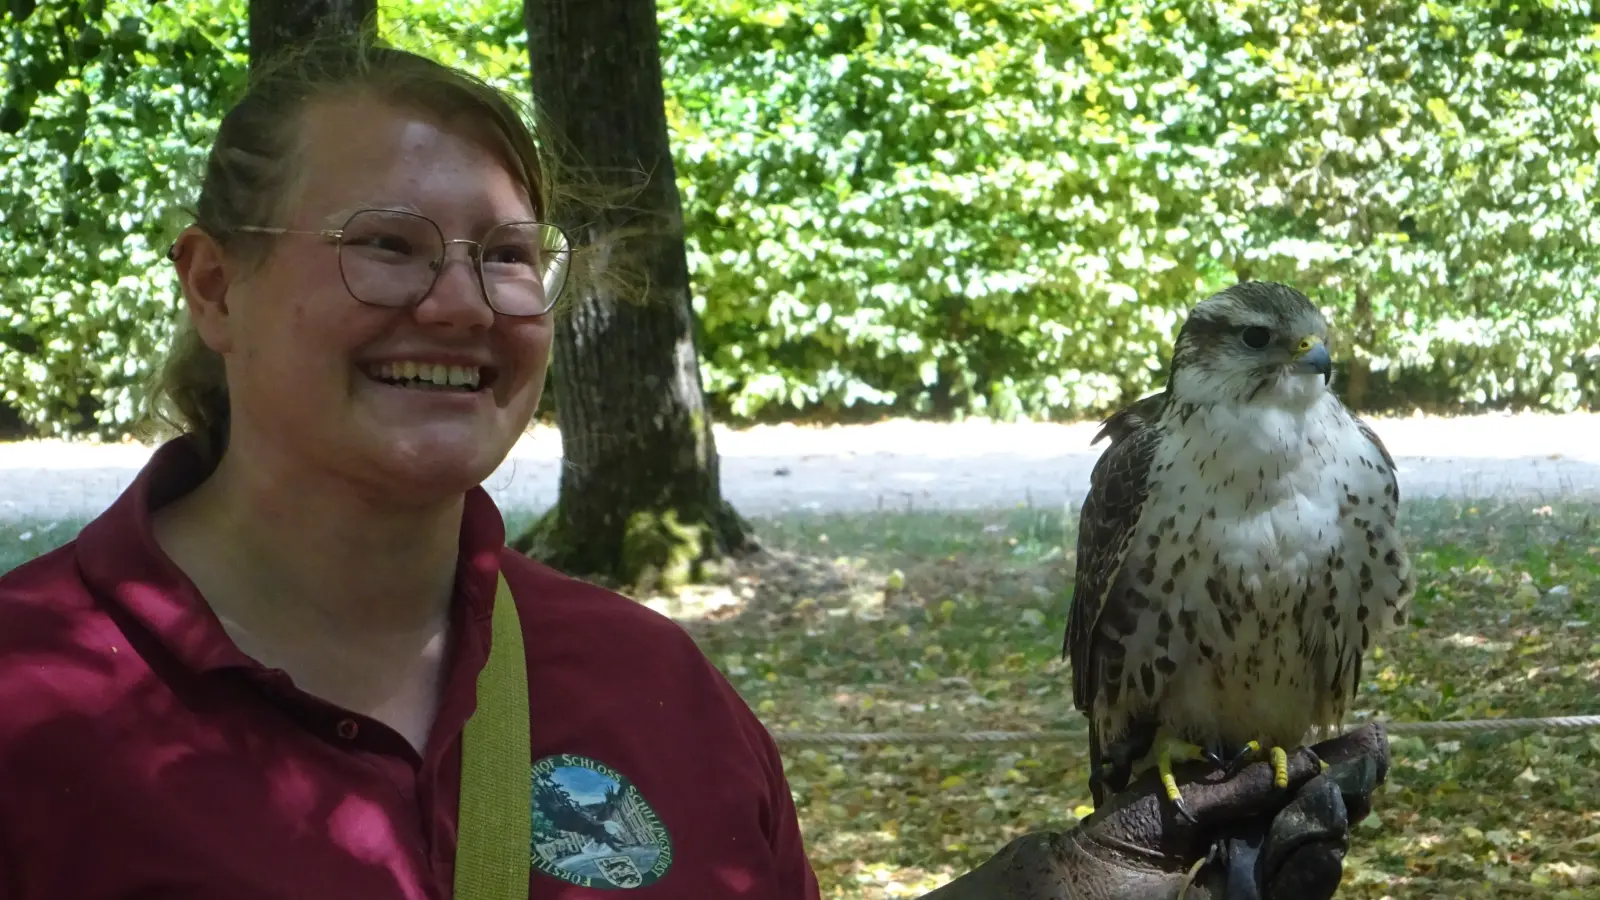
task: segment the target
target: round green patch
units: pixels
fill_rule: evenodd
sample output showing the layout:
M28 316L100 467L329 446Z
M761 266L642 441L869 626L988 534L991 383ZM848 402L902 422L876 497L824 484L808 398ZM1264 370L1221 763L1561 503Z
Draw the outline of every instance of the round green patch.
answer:
M659 880L669 869L673 858L670 838L660 819L638 791L621 773L595 760L580 756L565 754L542 758L532 766L532 814L531 865L540 871L576 885L602 889L628 889L646 886Z

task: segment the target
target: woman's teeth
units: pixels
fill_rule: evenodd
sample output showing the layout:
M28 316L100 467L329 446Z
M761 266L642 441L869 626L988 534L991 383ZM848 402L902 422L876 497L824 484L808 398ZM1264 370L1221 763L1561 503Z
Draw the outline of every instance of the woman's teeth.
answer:
M378 380L401 385L416 383L476 390L480 384L481 368L474 366L450 366L409 362L383 363L373 368L372 373Z

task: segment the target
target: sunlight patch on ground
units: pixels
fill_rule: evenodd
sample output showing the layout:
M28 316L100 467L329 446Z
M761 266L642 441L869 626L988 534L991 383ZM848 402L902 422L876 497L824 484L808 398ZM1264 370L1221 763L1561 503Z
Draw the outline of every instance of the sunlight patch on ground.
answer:
M1457 647L1482 650L1488 652L1503 652L1509 649L1511 645L1506 642L1493 641L1482 635L1472 635L1457 633L1448 636L1444 640L1446 644Z
M753 592L749 591L739 591L724 585L686 587L672 595L655 595L644 598L639 602L655 611L680 622L694 622L724 616L737 610Z

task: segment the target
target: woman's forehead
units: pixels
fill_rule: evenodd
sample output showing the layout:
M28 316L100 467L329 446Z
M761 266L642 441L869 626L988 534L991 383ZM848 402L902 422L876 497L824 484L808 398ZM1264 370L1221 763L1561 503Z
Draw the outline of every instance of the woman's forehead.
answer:
M453 120L362 96L330 100L310 105L302 122L301 159L302 206L317 205L322 215L336 218L366 207L400 209L426 215L438 215L437 204L483 206L502 217L523 218L532 213L527 189L494 146L491 125L457 117Z

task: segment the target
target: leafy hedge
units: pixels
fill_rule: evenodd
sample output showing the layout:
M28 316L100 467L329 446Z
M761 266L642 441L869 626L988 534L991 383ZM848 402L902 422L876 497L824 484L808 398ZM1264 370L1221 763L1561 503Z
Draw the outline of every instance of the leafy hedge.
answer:
M1568 410L1600 392L1597 221L1589 211L1600 141L1600 39L1586 3L1415 4L1382 0L1314 5L1108 0L1033 4L956 0L660 0L663 52L708 384L725 419L896 408L948 414L1077 416L1153 388L1183 309L1236 277L1284 279L1311 293L1331 311L1364 404L1525 405ZM0 93L0 384L5 400L38 430L122 433L173 318L175 285L159 255L182 224L210 129L245 73L244 0L90 0L67 4L9 3ZM400 40L526 91L520 3L511 0L430 0L387 5Z
M27 422L45 433L87 429L114 433L136 413L139 383L162 347L176 308L176 281L170 268L157 263L181 225L181 205L192 199L184 190L202 168L206 134L216 126L216 98L234 89L243 70L242 33L206 22L243 15L243 0L177 4L100 2L40 4L23 23L6 22L4 99L0 114L0 390Z
M764 2L686 0L665 9L675 113L711 386L741 414L771 403L897 402L996 413L1081 414L1154 387L1180 311L1235 277L1282 279L1306 289L1333 312L1346 350L1378 374L1368 401L1574 406L1595 396L1597 222L1589 211L1600 111L1600 66L1588 4L1331 3L1318 5L1211 2L955 3L828 0L775 6Z

